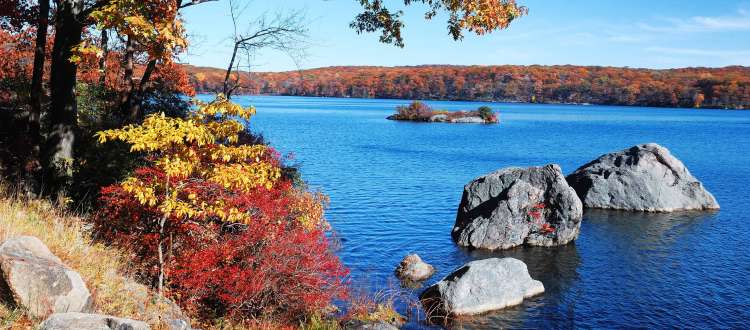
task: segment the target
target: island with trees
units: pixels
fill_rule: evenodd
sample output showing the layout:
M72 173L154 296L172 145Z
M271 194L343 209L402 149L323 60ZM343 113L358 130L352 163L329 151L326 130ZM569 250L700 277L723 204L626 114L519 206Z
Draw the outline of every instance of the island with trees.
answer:
M419 101L414 101L407 106L397 106L395 114L387 117L390 120L424 122L455 123L472 123L491 124L499 122L498 116L489 106L481 106L474 111L458 111L436 110L424 103Z

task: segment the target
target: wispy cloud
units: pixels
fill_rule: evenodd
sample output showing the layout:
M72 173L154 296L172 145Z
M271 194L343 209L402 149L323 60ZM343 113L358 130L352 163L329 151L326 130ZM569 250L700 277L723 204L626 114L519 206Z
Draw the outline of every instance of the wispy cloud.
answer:
M750 14L744 10L738 10L735 15L727 16L696 16L688 18L683 18L663 17L658 19L661 24L638 22L637 26L644 31L666 33L687 33L710 32L733 31L746 31L750 30Z

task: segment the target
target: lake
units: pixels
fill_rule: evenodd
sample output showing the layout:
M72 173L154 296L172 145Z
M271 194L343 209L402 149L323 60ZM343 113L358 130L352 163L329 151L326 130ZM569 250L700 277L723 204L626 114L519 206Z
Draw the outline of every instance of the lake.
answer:
M307 182L330 196L331 202L327 215L341 244L338 254L351 270L354 286L370 292L387 291L399 286L392 271L406 254L416 252L439 270L426 284L432 284L469 260L510 255L527 263L532 277L543 282L547 292L518 306L455 325L464 328L744 328L750 320L750 213L750 199L746 195L750 181L750 112L601 106L545 105L435 101L425 102L437 109L471 110L485 104L500 112L500 125L410 123L385 120L396 106L409 103L404 100L349 99L266 96L237 96L234 100L244 105L254 105L259 109L250 126L263 134L282 153L293 152ZM723 209L718 212L656 214L598 211L585 211L579 239L570 245L551 248L524 247L500 252L472 251L455 246L450 235L464 185L476 177L504 167L560 164L565 175L604 153L647 142L656 142L670 149L715 196ZM415 314L406 328L427 328ZM406 297L414 299L420 290L406 291ZM404 314L409 308L403 303L398 306Z

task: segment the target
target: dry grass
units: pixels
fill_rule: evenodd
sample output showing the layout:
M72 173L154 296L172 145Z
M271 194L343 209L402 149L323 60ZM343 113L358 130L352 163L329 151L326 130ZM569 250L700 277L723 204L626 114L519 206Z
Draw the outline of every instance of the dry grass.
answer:
M161 307L155 302L159 301L153 293L146 290L126 275L128 271L126 255L120 251L93 241L84 221L79 217L64 213L46 201L23 199L9 193L4 187L0 187L0 242L10 238L24 235L35 236L45 243L53 253L63 260L66 265L80 273L92 294L95 312L146 321L156 328L160 328L158 321ZM23 312L14 307L0 304L0 329L15 328L27 328L42 320L29 320Z

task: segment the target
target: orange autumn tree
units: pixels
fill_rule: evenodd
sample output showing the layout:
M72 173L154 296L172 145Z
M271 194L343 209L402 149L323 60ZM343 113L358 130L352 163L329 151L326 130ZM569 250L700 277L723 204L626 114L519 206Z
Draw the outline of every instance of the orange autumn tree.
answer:
M117 140L130 144L132 152L146 153L153 166L165 174L161 180L144 180L136 176L129 177L120 184L125 191L136 197L139 203L145 207L157 207L161 214L161 219L150 219L158 222L159 233L158 244L159 272L158 284L159 292L163 292L165 263L164 254L165 224L169 218L202 219L213 217L227 222L246 223L252 216L226 204L226 199L197 195L184 188L197 180L221 186L225 189L244 193L248 193L258 188L270 189L281 176L281 168L269 156L270 150L264 145L242 145L238 143L240 133L245 130L245 125L237 119L249 120L256 110L252 107L244 108L227 100L222 94L210 103L199 103L198 109L187 118L169 118L162 113L147 116L141 125L129 125L120 129L108 130L97 133L100 143Z
M449 33L454 40L462 39L464 30L472 32L478 35L482 35L506 28L516 19L528 13L528 8L517 4L515 0L404 0L404 5L408 6L420 2L428 7L424 17L428 20L434 18L440 11L448 14L448 20L447 25ZM404 47L402 31L404 24L401 18L403 11L393 11L386 7L384 0L358 0L363 8L363 12L357 15L350 25L357 33L381 31L380 42L393 44L399 47Z

